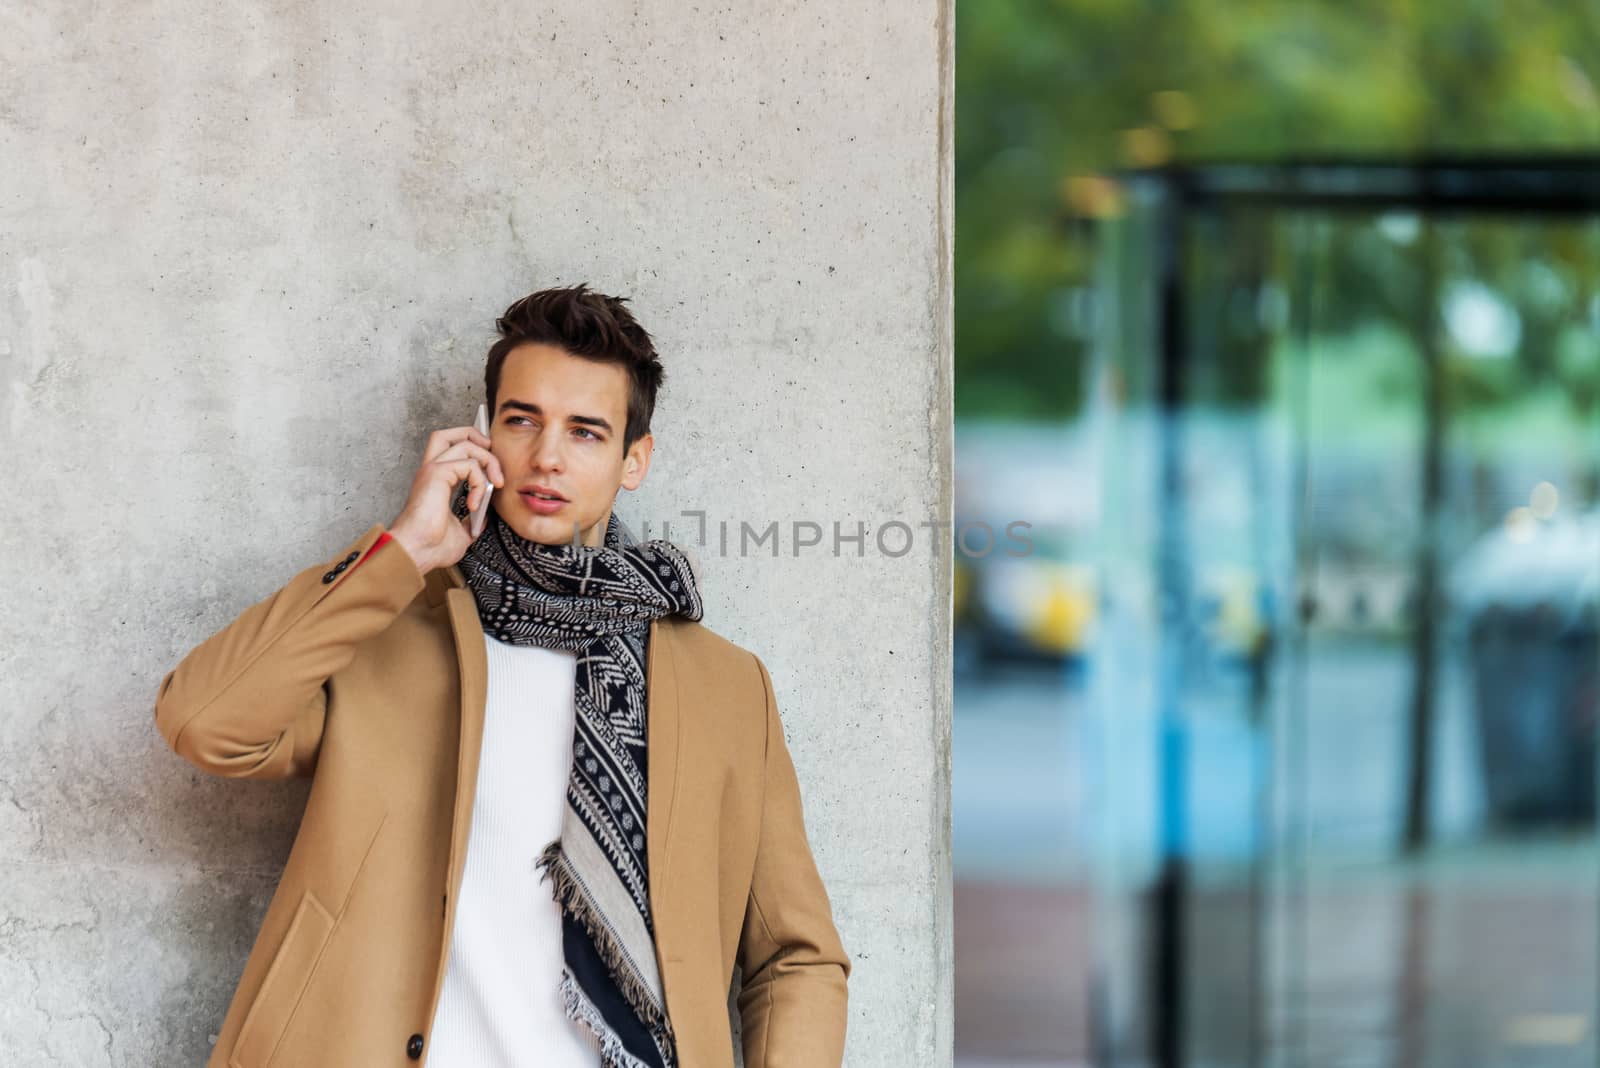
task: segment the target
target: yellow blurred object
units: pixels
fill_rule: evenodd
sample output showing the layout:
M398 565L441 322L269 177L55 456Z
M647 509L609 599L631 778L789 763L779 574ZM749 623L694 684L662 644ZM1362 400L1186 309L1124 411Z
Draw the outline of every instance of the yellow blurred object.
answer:
M1025 635L1036 647L1060 654L1077 653L1084 650L1095 614L1095 600L1090 569L1080 565L1059 565L1040 568L1037 592L1027 607Z
M1192 97L1180 90L1166 90L1157 92L1152 95L1152 109L1163 126L1171 130L1187 130L1194 127L1198 120L1197 107Z
M1258 608L1256 577L1252 571L1242 568L1226 569L1217 574L1212 585L1218 599L1218 607L1214 637L1218 644L1238 652L1253 654L1264 636L1264 627Z
M1152 167L1164 164L1171 158L1172 148L1169 134L1159 127L1141 126L1122 131L1122 155L1128 162L1141 167Z
M1060 194L1073 211L1082 216L1093 218L1110 218L1121 215L1125 209L1123 193L1119 184L1111 178L1099 175L1074 175L1063 179Z

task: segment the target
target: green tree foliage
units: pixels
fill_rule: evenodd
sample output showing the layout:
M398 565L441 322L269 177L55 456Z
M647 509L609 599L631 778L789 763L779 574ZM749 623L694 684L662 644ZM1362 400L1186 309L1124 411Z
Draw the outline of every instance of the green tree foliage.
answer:
M1051 418L1073 413L1080 403L1085 340L1075 292L1090 284L1094 215L1114 208L1114 190L1093 177L1121 167L1218 160L1350 156L1402 159L1424 153L1587 151L1600 145L1600 4L1518 0L1196 0L969 0L956 8L956 341L958 414ZM1403 318L1406 289L1398 267L1384 275L1384 263L1405 257L1365 233L1339 236L1357 246L1329 258L1345 272L1336 282L1350 329L1369 317ZM1516 278L1530 255L1546 256L1574 281L1593 268L1594 243L1555 234L1539 249L1503 236L1474 251L1496 279ZM1581 339L1539 347L1552 375L1587 371L1594 361ZM1560 332L1559 309L1528 324L1536 331Z

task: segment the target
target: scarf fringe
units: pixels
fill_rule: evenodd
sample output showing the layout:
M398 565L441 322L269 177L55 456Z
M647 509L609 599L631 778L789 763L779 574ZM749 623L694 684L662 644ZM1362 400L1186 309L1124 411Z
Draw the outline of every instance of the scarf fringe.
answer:
M596 1036L601 1048L602 1068L650 1068L645 1063L634 1056L626 1049L621 1040L582 990L567 968L563 967L559 990L562 997L565 1014L571 1019L585 1025Z
M628 1003L653 1032L671 1039L672 1029L664 1008L656 1005L653 991L644 983L625 957L615 936L597 913L571 867L558 839L546 846L536 860L536 867L542 871L541 880L551 879L557 903L582 924Z

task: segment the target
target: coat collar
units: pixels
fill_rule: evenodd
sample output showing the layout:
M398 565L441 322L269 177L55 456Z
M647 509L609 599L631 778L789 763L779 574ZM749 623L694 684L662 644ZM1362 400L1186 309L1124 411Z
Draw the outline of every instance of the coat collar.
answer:
M662 926L673 910L662 907L668 852L668 835L677 783L680 751L680 720L673 623L660 617L650 622L646 671L647 709L647 848L648 878L659 959L663 943L673 944L673 935ZM431 570L426 577L425 593L430 606L446 605L457 654L460 680L460 729L458 769L450 848L448 912L452 917L463 870L483 734L487 679L486 643L473 594L457 565Z

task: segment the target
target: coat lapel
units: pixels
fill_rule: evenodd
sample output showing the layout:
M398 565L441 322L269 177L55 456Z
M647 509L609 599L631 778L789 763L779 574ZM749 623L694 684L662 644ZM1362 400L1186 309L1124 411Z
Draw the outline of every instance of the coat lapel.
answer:
M668 929L673 914L665 894L672 812L678 778L681 730L673 627L658 620L651 621L647 653L647 874L658 965L664 977L666 959L676 954L676 932Z
M460 687L458 764L449 856L447 915L452 916L464 865L482 741L486 698L487 660L484 637L472 593L463 586L447 590L448 610L458 658Z
M647 848L648 878L658 962L663 964L675 945L675 932L663 931L663 921L672 916L664 895L672 812L678 778L680 720L672 625L652 620L647 648ZM454 907L464 865L482 743L487 683L487 662L485 640L473 596L457 565L436 571L430 599L446 601L459 664L460 692L458 765L448 866L447 924L453 923Z

